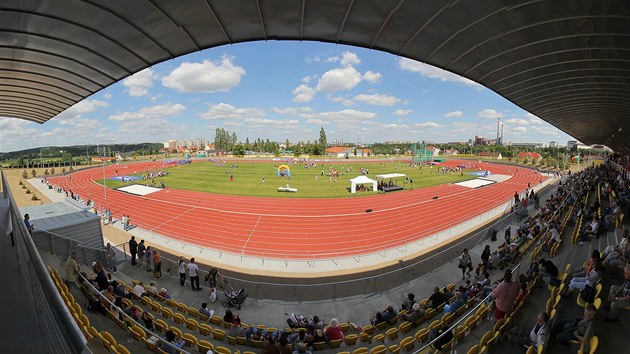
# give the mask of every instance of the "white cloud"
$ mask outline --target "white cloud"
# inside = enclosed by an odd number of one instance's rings
[[[124,112],[109,116],[109,120],[122,122],[138,120],[150,120],[152,121],[157,118],[161,118],[175,116],[183,112],[187,108],[181,104],[177,103],[175,104],[167,103],[165,104],[145,107],[136,112]]]
[[[530,121],[525,119],[517,118],[511,118],[506,120],[505,119],[505,123],[519,125],[529,125],[530,123]]]
[[[319,80],[317,86],[317,91],[332,92],[344,90],[349,90],[353,88],[361,82],[361,74],[353,67],[346,67],[344,68],[339,68],[333,69],[323,74]]]
[[[256,118],[265,116],[266,114],[263,110],[256,108],[238,108],[232,105],[224,103],[220,103],[218,104],[209,106],[207,111],[200,115],[203,119],[214,120],[244,120],[248,118]]]
[[[161,80],[163,85],[181,92],[190,93],[203,93],[226,92],[239,84],[243,75],[245,75],[245,70],[241,67],[234,65],[230,57],[224,56],[220,62],[213,62],[209,60],[205,60],[200,63],[185,62]]]
[[[375,73],[371,71],[368,71],[363,74],[363,79],[371,83],[377,83],[381,81],[382,75],[379,73]]]
[[[310,118],[312,119],[308,119],[307,122],[308,124],[319,125],[325,125],[329,124],[329,122],[318,118]]]
[[[280,127],[295,126],[299,124],[298,120],[277,119],[259,118],[247,118],[245,121],[249,126],[254,128],[267,126]]]
[[[332,111],[308,114],[303,114],[302,117],[310,119],[322,119],[333,123],[340,124],[353,124],[367,122],[371,120],[377,116],[375,113],[371,112],[360,111],[352,109],[347,109],[340,111]]]
[[[354,100],[357,101],[374,105],[385,106],[391,106],[401,101],[400,99],[393,96],[390,96],[378,94],[360,94],[356,96],[355,95]]]
[[[127,92],[132,96],[136,97],[143,96],[147,95],[154,84],[154,82],[158,77],[151,68],[147,68],[123,80],[122,84],[127,88]]]
[[[343,52],[340,60],[340,64],[345,67],[357,65],[361,62],[357,55],[352,52],[346,51],[344,52]]]
[[[473,81],[458,75],[433,66],[406,58],[401,58],[399,61],[400,68],[404,70],[418,73],[423,76],[433,79],[438,79],[441,81],[459,82],[469,86],[481,86]]]
[[[309,113],[313,110],[309,107],[303,106],[305,107],[294,107],[280,108],[274,107],[273,110],[275,113],[280,114],[292,116],[297,116],[302,113]]]
[[[313,100],[316,93],[315,89],[304,84],[302,84],[292,90],[292,93],[295,97],[291,100],[295,102],[304,103],[309,102]]]
[[[306,76],[301,80],[304,84],[308,84],[309,83],[313,80],[317,78],[317,75],[309,75],[311,76]]]
[[[484,109],[478,113],[478,117],[486,119],[494,119],[498,118],[503,117],[503,114],[500,113],[493,109]]]
[[[409,114],[413,112],[412,111],[411,109],[399,109],[395,111],[394,110],[393,114],[399,116],[404,116]]]
[[[329,93],[329,94],[326,95],[326,98],[333,102],[341,103],[342,104],[346,106],[350,106],[354,105],[354,103],[351,99],[344,96],[334,96],[334,95]]]
[[[412,126],[415,128],[434,128],[441,127],[438,123],[429,121],[430,122],[417,123]]]
[[[521,127],[523,126],[519,127],[515,127],[511,129],[510,130],[511,133],[514,134],[518,135],[527,133],[528,131],[529,130],[525,127]]]
[[[71,119],[82,116],[82,115],[94,112],[102,108],[106,108],[109,106],[109,102],[104,101],[85,99],[75,104],[69,108],[59,114],[55,118],[55,120]]]
[[[445,114],[444,113],[444,117],[449,118],[458,118],[463,116],[463,112],[461,111],[451,111],[453,112],[449,112]]]
[[[559,134],[557,128],[550,126],[531,126],[530,129],[540,134],[558,136]]]
[[[103,98],[107,99],[111,99],[113,97],[111,93],[105,93],[104,95],[103,93]]]
[[[544,121],[538,117],[530,113],[527,113],[527,117],[529,120],[530,124],[541,125],[542,125],[546,122]]]

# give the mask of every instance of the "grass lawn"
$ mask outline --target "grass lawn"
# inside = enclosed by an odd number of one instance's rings
[[[466,171],[462,174],[440,174],[436,172],[438,166],[421,168],[408,166],[404,163],[395,162],[379,163],[352,162],[331,164],[325,162],[314,167],[307,168],[299,164],[290,165],[291,178],[278,176],[276,166],[283,165],[281,161],[275,162],[228,161],[221,163],[204,161],[186,165],[167,167],[170,176],[155,178],[156,185],[163,181],[168,188],[234,195],[300,198],[343,197],[373,195],[380,192],[364,192],[350,193],[350,179],[359,175],[359,168],[367,168],[369,172],[368,177],[375,179],[374,175],[394,173],[406,174],[413,182],[414,189],[477,178]],[[396,184],[410,190],[413,186],[404,177],[395,179]],[[276,188],[288,185],[292,188],[298,188],[298,193],[278,192]],[[118,181],[107,180],[107,187],[116,188],[130,184]],[[328,174],[330,165],[339,172],[339,178],[329,179]],[[103,183],[102,179],[96,182]],[[137,181],[144,184],[145,181]],[[348,172],[349,167],[353,170]]]

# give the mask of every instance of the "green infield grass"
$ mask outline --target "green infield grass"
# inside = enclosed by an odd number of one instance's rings
[[[153,178],[153,181],[142,180],[130,183],[111,180],[106,181],[108,188],[117,188],[134,183],[159,185],[163,182],[168,188],[233,195],[299,198],[315,198],[350,197],[372,195],[383,192],[372,192],[371,185],[365,185],[370,191],[357,191],[356,195],[350,193],[351,184],[349,180],[360,175],[359,168],[367,168],[369,177],[376,180],[375,175],[397,173],[406,174],[413,183],[404,177],[394,178],[395,184],[402,187],[406,190],[462,181],[476,178],[467,170],[462,173],[437,173],[437,166],[411,167],[402,162],[381,162],[369,163],[365,162],[329,163],[325,162],[309,168],[299,164],[289,165],[290,176],[279,177],[277,168],[284,162],[231,161],[221,162],[196,162],[190,165],[170,166],[165,169],[169,171],[169,176]],[[298,192],[278,192],[279,187],[297,188]],[[337,178],[328,176],[330,166],[339,173]],[[101,185],[104,180],[97,180]]]

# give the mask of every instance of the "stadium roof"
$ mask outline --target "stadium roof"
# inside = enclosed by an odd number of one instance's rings
[[[464,76],[489,88],[531,113],[545,120],[586,144],[598,143],[629,153],[630,144],[630,2],[617,0],[575,1],[540,0],[536,1],[354,0],[130,0],[108,1],[86,0],[23,0],[0,2],[0,116],[13,117],[44,123],[75,103],[132,74],[160,62],[195,51],[227,44],[259,40],[309,40],[352,45],[379,50],[427,63]]]

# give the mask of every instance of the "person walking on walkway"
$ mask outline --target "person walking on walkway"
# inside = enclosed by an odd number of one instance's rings
[[[195,263],[195,259],[191,257],[189,265],[187,265],[190,279],[191,283],[192,289],[197,291],[201,290],[199,283],[198,267]]]
[[[180,280],[180,285],[183,286],[185,285],[186,277],[187,264],[185,262],[183,257],[180,257],[178,264]]]
[[[107,265],[109,269],[115,273],[117,272],[116,263],[115,265],[116,259],[116,255],[114,250],[110,243],[107,243],[106,247]]]
[[[465,278],[467,274],[470,278],[470,273],[473,269],[471,257],[467,248],[465,248],[462,254],[459,258],[459,263],[458,267],[462,270],[462,279],[466,279]]]
[[[135,236],[131,236],[131,238],[129,242],[129,246],[131,257],[131,264],[134,265],[136,264],[136,258],[138,251],[138,244],[135,240]]]

